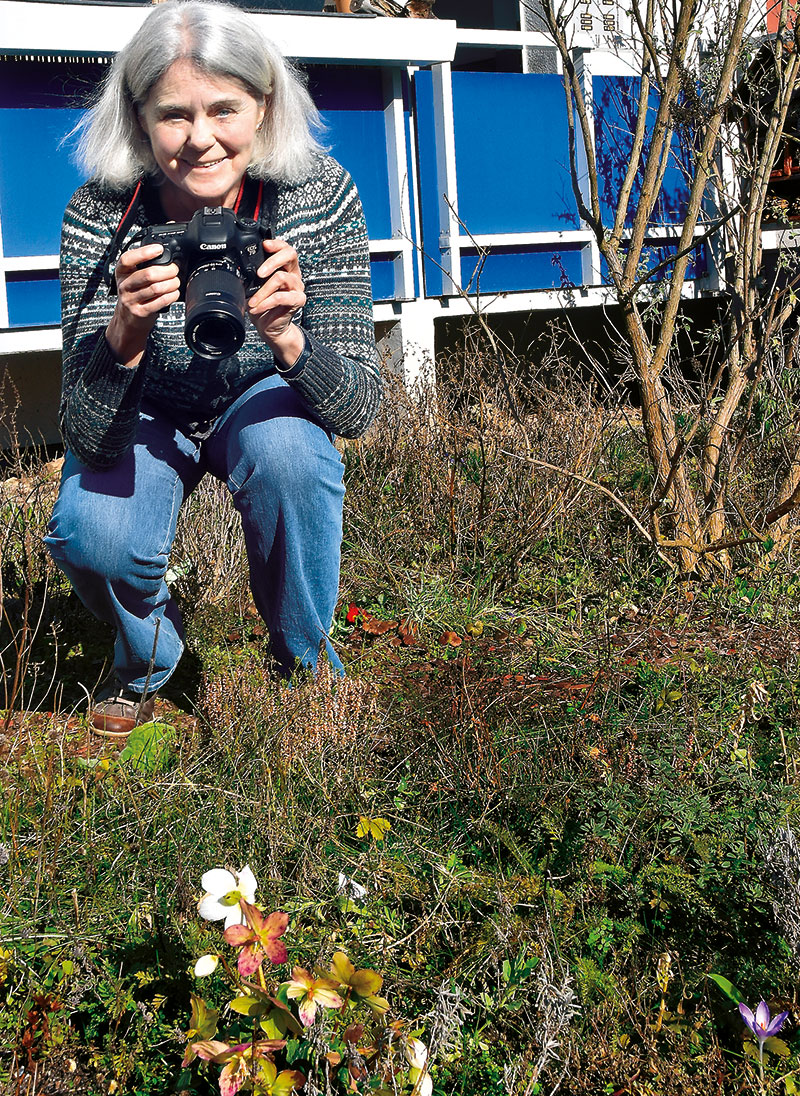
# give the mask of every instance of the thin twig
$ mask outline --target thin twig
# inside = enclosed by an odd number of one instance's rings
[[[529,456],[510,452],[502,449],[497,452],[513,459],[524,460],[532,464],[569,477],[578,481],[600,492],[610,499],[614,505],[624,513],[642,535],[656,550],[659,557],[674,574],[677,570],[677,566],[660,549],[659,545],[650,533],[636,517],[630,509],[616,494],[599,482],[572,471]]]

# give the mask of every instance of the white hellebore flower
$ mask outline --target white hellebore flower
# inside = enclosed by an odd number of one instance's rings
[[[198,914],[208,920],[224,920],[226,929],[234,925],[245,924],[245,918],[240,904],[242,900],[250,904],[254,903],[257,882],[248,864],[238,873],[218,868],[210,870],[202,876],[201,885],[205,892],[198,905]]]
[[[416,1096],[432,1096],[433,1090],[433,1084],[432,1079],[429,1073],[422,1074],[421,1069],[412,1068],[409,1072],[409,1079],[415,1086],[413,1091]]]
[[[427,1046],[418,1038],[408,1038],[405,1043],[404,1052],[406,1059],[410,1066],[418,1070],[422,1070],[425,1065],[428,1054]]]
[[[196,977],[205,977],[213,973],[219,962],[219,955],[215,954],[206,954],[198,958],[194,966],[194,973]]]
[[[414,1096],[432,1096],[433,1087],[431,1075],[424,1071],[428,1055],[428,1050],[425,1044],[418,1038],[408,1038],[405,1043],[404,1052],[407,1061],[411,1067],[409,1071],[409,1079],[414,1086]]]
[[[366,888],[346,876],[344,873],[340,872],[338,876],[338,884],[337,888],[338,892],[344,894],[353,899],[360,899],[366,896]]]

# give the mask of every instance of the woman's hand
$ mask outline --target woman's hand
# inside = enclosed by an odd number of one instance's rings
[[[116,266],[117,301],[114,314],[106,330],[106,339],[117,361],[130,368],[137,366],[142,358],[149,335],[161,310],[167,308],[178,300],[180,295],[179,269],[176,264],[139,267],[158,257],[163,251],[163,245],[154,243],[143,247],[130,249],[121,254]]]
[[[248,312],[261,337],[285,366],[292,366],[297,360],[305,347],[305,341],[302,331],[292,322],[292,318],[307,302],[296,250],[284,240],[265,240],[262,245],[269,256],[258,270],[258,276],[265,282],[248,301]]]

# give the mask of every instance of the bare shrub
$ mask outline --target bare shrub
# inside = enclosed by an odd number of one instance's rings
[[[492,353],[477,345],[467,361],[442,362],[442,380],[437,389],[409,394],[390,380],[379,420],[366,439],[345,444],[347,472],[346,524],[349,554],[346,564],[350,581],[393,577],[386,561],[473,580],[477,574],[501,588],[513,582],[519,569],[537,539],[558,528],[587,492],[585,480],[597,465],[604,443],[604,418],[591,385],[562,351],[559,339],[552,339],[537,361],[504,385],[500,380]],[[523,458],[534,455],[536,467]]]
[[[765,876],[773,891],[772,905],[776,922],[791,950],[795,964],[800,965],[800,845],[792,829],[786,826],[762,840],[759,850],[764,859]]]
[[[167,581],[179,581],[186,600],[196,603],[220,604],[234,598],[243,613],[250,597],[245,546],[241,523],[226,485],[211,476],[206,476],[182,509],[171,556]]]
[[[54,569],[42,541],[57,493],[61,460],[48,461],[40,447],[23,447],[15,426],[19,397],[7,374],[0,384],[0,421],[3,433],[13,440],[12,447],[4,452],[0,484],[0,689],[0,705],[5,711],[4,727],[8,730],[13,708],[33,707],[51,687],[56,668],[38,665],[33,661],[33,649],[45,620],[48,589]],[[44,693],[38,688],[45,684]]]

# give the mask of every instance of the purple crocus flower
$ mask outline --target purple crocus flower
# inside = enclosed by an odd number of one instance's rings
[[[760,1052],[765,1041],[779,1032],[789,1015],[788,1011],[782,1012],[771,1020],[769,1006],[762,1000],[757,1007],[755,1015],[747,1005],[740,1003],[738,1007],[743,1020],[758,1041]]]

